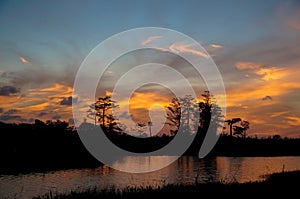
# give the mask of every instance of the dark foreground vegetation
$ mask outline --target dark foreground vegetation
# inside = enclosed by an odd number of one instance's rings
[[[73,192],[62,194],[49,193],[43,196],[37,198],[51,199],[49,198],[62,199],[67,199],[71,198],[75,199],[112,198],[181,198],[200,198],[206,195],[210,197],[219,196],[223,198],[227,196],[231,197],[248,198],[250,196],[259,198],[263,196],[272,197],[276,196],[277,199],[280,196],[286,198],[297,198],[299,193],[300,171],[292,171],[290,172],[274,173],[267,177],[266,181],[259,182],[237,183],[233,183],[227,184],[220,182],[202,184],[184,185],[167,185],[163,187],[154,188],[148,187],[132,188],[128,188],[121,190],[114,189],[104,190],[91,189],[80,192]]]
[[[52,170],[88,167],[97,167],[101,165],[87,150],[83,145],[76,131],[65,122],[59,121],[50,121],[44,122],[37,120],[32,124],[8,124],[0,122],[0,155],[1,159],[0,170],[0,174],[27,172],[42,172]],[[268,138],[233,137],[229,135],[222,135],[209,155],[212,156],[300,156],[300,139],[288,138],[281,138],[277,136]],[[120,147],[126,150],[139,153],[154,151],[168,144],[175,136],[156,136],[148,138],[139,138],[124,134],[111,133],[106,132],[107,137]],[[199,131],[192,144],[184,155],[197,156],[205,134]],[[170,153],[165,155],[179,155]],[[94,128],[93,124],[88,124]]]
[[[279,156],[300,156],[300,138],[281,138],[277,136],[266,138],[257,138],[249,137],[243,138],[235,137],[231,137],[227,135],[221,135],[217,143],[209,155],[216,156],[223,156],[238,157],[238,156],[242,157],[247,156],[253,157],[257,157],[264,156],[262,157]]]
[[[76,131],[69,127],[68,123],[60,121],[48,121],[45,123],[37,119],[34,124],[8,124],[0,122],[0,155],[1,159],[0,170],[0,174],[27,172],[42,172],[52,170],[87,167],[95,167],[101,164],[95,159],[90,154],[82,144]]]

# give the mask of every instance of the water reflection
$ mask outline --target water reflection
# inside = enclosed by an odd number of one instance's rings
[[[155,187],[167,184],[191,184],[198,180],[198,182],[209,182],[213,181],[234,182],[234,181],[241,182],[262,180],[261,176],[263,175],[281,171],[284,164],[285,170],[295,170],[300,168],[300,157],[220,157],[201,159],[186,156],[177,160],[166,168],[153,172],[141,174],[134,174],[117,171],[106,166],[102,166],[95,169],[79,169],[59,171],[44,173],[35,173],[15,176],[11,175],[4,175],[0,176],[0,198],[32,198],[33,196],[42,195],[51,191],[55,193],[69,192],[71,190],[83,190],[94,187],[103,188],[107,188],[111,187],[122,188],[129,186],[150,186]],[[131,168],[151,167],[153,163],[158,164],[168,160],[173,157],[166,156],[146,157],[138,157],[126,157],[114,163],[120,166]]]
[[[173,162],[177,160],[179,158],[176,156],[127,156],[122,158],[121,158],[113,163],[112,166],[114,168],[119,168],[124,171],[129,171],[132,173],[143,173],[151,171],[155,171],[164,166],[162,165],[168,165]]]

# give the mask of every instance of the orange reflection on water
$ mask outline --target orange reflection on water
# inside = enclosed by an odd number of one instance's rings
[[[102,189],[114,187],[114,188],[139,187],[149,186],[154,187],[162,186],[168,184],[194,184],[196,180],[201,183],[216,181],[221,181],[226,183],[235,182],[241,182],[262,180],[264,175],[276,172],[280,172],[284,169],[285,171],[292,170],[296,170],[300,168],[300,157],[214,157],[202,159],[186,156],[178,159],[167,167],[157,171],[141,174],[127,173],[115,170],[105,165],[92,169],[76,169],[60,171],[56,171],[45,173],[39,173],[21,174],[16,176],[10,175],[6,175],[0,176],[1,197],[8,198],[31,198],[35,196],[42,195],[51,191],[54,193],[65,193],[74,190],[84,190],[95,187]],[[173,157],[167,156],[127,156],[113,163],[128,168],[136,168],[141,167],[150,168],[166,162]]]

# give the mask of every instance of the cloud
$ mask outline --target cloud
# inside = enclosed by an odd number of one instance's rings
[[[72,117],[72,113],[71,106],[63,105],[59,105],[64,99],[68,101],[68,99],[72,94],[73,88],[66,85],[58,83],[50,86],[39,85],[40,87],[23,88],[22,91],[23,92],[22,97],[10,96],[0,96],[0,107],[5,110],[9,110],[13,107],[20,112],[16,113],[21,117],[28,119],[29,118],[37,118],[50,119],[59,112],[61,119],[68,121],[68,119]],[[11,119],[16,118],[17,120],[10,120],[10,122],[17,122],[20,120],[16,117],[8,117]],[[3,119],[8,118],[7,116]]]
[[[123,112],[117,117],[120,118],[130,119],[131,117],[129,113],[124,111],[125,112]]]
[[[46,113],[48,112],[41,112],[36,116],[38,117],[42,117],[48,114]]]
[[[54,115],[52,118],[52,119],[57,120],[61,119],[63,117],[60,115]]]
[[[205,48],[210,54],[211,57],[215,57],[217,55],[214,53],[218,53],[218,55],[224,51],[221,49],[225,48],[221,45],[219,44],[209,44],[211,45],[206,45]]]
[[[268,100],[272,100],[272,97],[270,96],[264,96],[266,97],[262,98],[263,101]]]
[[[72,105],[72,101],[77,102],[77,98],[74,98],[73,100],[72,96],[70,96],[66,98],[62,98],[64,99],[60,102],[60,106],[61,105],[71,106]]]
[[[261,80],[267,81],[274,80],[280,80],[288,77],[289,76],[290,76],[295,72],[287,67],[285,67],[271,66],[270,64],[266,64],[251,62],[237,62],[235,65],[238,70],[242,71],[246,70],[248,74],[245,74],[246,77],[251,77],[250,73],[260,76]]]
[[[107,90],[105,92],[106,97],[107,96],[112,96],[112,92]]]
[[[174,53],[191,53],[205,58],[209,58],[209,55],[204,52],[196,50],[192,48],[191,47],[195,44],[183,44],[175,43],[165,48],[160,47],[154,48],[159,51],[164,52],[170,51]],[[141,45],[145,46],[149,44],[157,39],[161,38],[161,36],[153,36],[146,39],[146,40],[141,42]],[[216,44],[211,44],[210,47],[212,49],[218,49],[223,48],[223,46]]]
[[[271,117],[277,117],[288,114],[288,111],[277,111],[279,112],[275,112],[271,114]]]
[[[281,81],[277,80],[271,81],[267,83],[263,81],[257,79],[255,80],[252,79],[250,83],[246,82],[239,85],[238,84],[234,86],[228,86],[226,92],[227,99],[226,102],[227,106],[236,106],[240,104],[245,105],[251,105],[248,103],[254,103],[256,107],[260,105],[258,104],[257,103],[257,99],[261,100],[262,98],[261,97],[266,95],[266,91],[270,97],[271,96],[273,97],[271,98],[278,97],[275,99],[280,101],[282,99],[278,96],[288,95],[293,93],[294,89],[299,89],[300,87],[300,83],[290,82],[287,81],[282,83]],[[273,100],[273,104],[277,101]]]
[[[16,121],[23,122],[27,120],[18,115],[1,115],[0,117],[0,121]]]
[[[289,116],[285,118],[289,119],[288,120],[288,124],[294,126],[300,126],[300,118],[299,117]]]
[[[149,111],[147,108],[133,108],[135,109],[130,109],[130,112],[132,116],[132,122],[133,120],[136,124],[141,123],[147,123],[149,120],[150,122]]]
[[[143,41],[141,43],[142,46],[145,46],[160,38],[162,38],[162,36],[152,36]]]
[[[25,58],[20,56],[19,59],[22,63],[29,64],[29,61]]]
[[[20,112],[18,110],[14,109],[9,109],[8,111],[4,112],[4,114],[9,115],[10,115]]]
[[[178,54],[179,53],[192,53],[192,54],[206,58],[209,58],[209,56],[206,52],[193,49],[192,47],[197,45],[194,44],[196,43],[184,44],[178,43],[174,43],[164,48],[160,47],[152,47],[158,51],[162,52],[166,52],[170,51],[170,52]]]
[[[30,123],[34,123],[35,122],[35,118],[29,118],[28,121]]]
[[[200,51],[190,48],[190,47],[194,45],[195,44],[181,44],[176,43],[172,44],[169,48],[171,51],[171,52],[178,53],[180,52],[185,53],[191,53],[205,58],[209,58],[209,55],[204,52]]]
[[[223,46],[218,44],[212,44],[208,46],[214,49],[219,49],[223,48]]]
[[[286,72],[288,72],[283,70],[285,69],[276,67],[272,67],[270,68],[261,68],[255,72],[257,75],[261,75],[262,76],[262,80],[268,81],[269,80],[278,80],[286,76]]]
[[[41,88],[28,89],[28,92],[35,95],[46,95],[54,97],[55,96],[60,94],[65,96],[67,95],[69,96],[72,92],[72,87],[67,86],[67,85],[55,83],[53,86]]]
[[[71,86],[73,85],[76,74],[77,64],[73,64],[69,66],[61,66],[61,68],[54,67],[45,67],[52,65],[47,65],[43,63],[38,64],[36,63],[31,63],[32,67],[11,68],[7,71],[0,73],[1,77],[1,82],[5,82],[9,84],[23,89],[30,88],[37,88],[46,87],[50,85],[57,84],[61,84]]]
[[[163,48],[159,47],[156,47],[155,49],[161,52],[168,52],[168,49]]]
[[[134,92],[131,97],[129,102],[130,110],[132,109],[136,109],[140,108],[149,110],[151,106],[155,105],[156,104],[160,104],[161,106],[165,106],[169,105],[170,101],[175,97],[170,91],[166,90],[151,90],[153,89],[145,90],[148,88],[145,86],[141,88],[140,89],[140,90]]]
[[[238,70],[242,70],[255,69],[259,69],[262,65],[263,64],[251,62],[237,62],[235,65]]]
[[[0,121],[9,121],[16,122],[16,121],[20,122],[24,122],[27,120],[22,117],[23,116],[17,115],[13,115],[19,112],[18,110],[14,109],[9,109],[9,110],[3,113],[0,117]]]
[[[106,76],[113,77],[113,71],[109,70],[106,70],[105,73]]]
[[[234,59],[241,60],[239,56],[235,57],[239,52],[232,57],[234,64],[224,63],[226,66],[225,74],[223,76],[226,85],[227,107],[226,118],[240,117],[245,118],[252,123],[248,133],[251,135],[255,134],[259,136],[267,136],[275,134],[286,136],[298,137],[297,129],[291,124],[296,124],[297,120],[288,120],[286,116],[297,115],[299,111],[299,102],[295,99],[299,99],[299,94],[300,84],[298,76],[299,72],[300,72],[299,63],[288,62],[279,66],[265,60],[260,60],[258,55],[254,55],[249,52],[249,56],[246,60],[257,59],[259,62],[247,62],[250,64],[244,64],[241,68],[245,70],[236,70],[235,64],[239,62]],[[243,78],[245,74],[249,74],[249,78]],[[247,109],[243,109],[244,106],[252,107]],[[281,52],[285,55],[285,50]],[[276,56],[272,59],[276,59]]]
[[[13,94],[15,94],[19,92],[19,89],[15,88],[17,87],[11,86],[2,86],[4,87],[0,87],[0,96],[9,96]]]

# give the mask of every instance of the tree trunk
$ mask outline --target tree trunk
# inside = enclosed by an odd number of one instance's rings
[[[104,130],[105,120],[105,110],[103,108],[102,117],[102,127]]]

